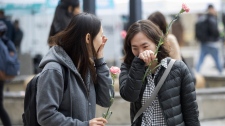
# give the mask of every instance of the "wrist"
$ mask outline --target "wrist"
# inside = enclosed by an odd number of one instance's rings
[[[108,63],[104,62],[103,63],[96,65],[93,66],[97,68],[98,67],[100,67],[107,64]]]
[[[98,54],[100,55],[97,55],[96,59],[99,59],[103,58],[103,54]]]
[[[106,65],[106,63],[104,59],[102,58],[98,58],[100,59],[96,59],[94,60],[95,64],[94,66],[96,67],[100,67],[101,66]]]

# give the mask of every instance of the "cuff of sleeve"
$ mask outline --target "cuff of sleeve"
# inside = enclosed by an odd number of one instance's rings
[[[94,61],[95,63],[95,67],[99,67],[105,65],[106,63],[103,58],[99,58],[101,59],[95,59]]]
[[[143,77],[145,73],[145,62],[140,59],[137,57],[135,57],[131,65],[131,69],[130,70],[129,75],[131,78],[135,78],[135,80],[142,80]]]
[[[132,65],[133,63],[136,64],[140,64],[142,66],[146,65],[145,64],[145,62],[139,58],[137,57],[136,56],[133,60]]]

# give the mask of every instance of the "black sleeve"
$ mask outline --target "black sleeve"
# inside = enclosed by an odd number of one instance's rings
[[[208,20],[206,21],[208,21],[209,35],[213,37],[214,38],[218,38],[219,36],[219,32],[217,24],[217,19],[213,17],[208,17]]]
[[[145,72],[145,63],[140,59],[136,57],[135,57],[133,61],[132,62],[131,66],[128,65],[124,63],[122,63],[121,68],[121,72],[119,77],[120,93],[121,97],[126,100],[130,102],[134,102],[138,100],[141,89],[141,88],[143,84],[142,80]]]
[[[185,58],[182,56],[180,57],[182,57],[182,61],[186,64],[193,78],[194,82],[195,86],[196,84],[196,78],[194,72],[191,68],[186,62]]]
[[[181,72],[182,76],[181,93],[181,102],[183,117],[184,121],[186,126],[200,126],[200,125],[199,118],[198,120],[199,114],[198,107],[196,99],[195,85],[194,84],[193,79],[190,72],[187,67],[182,61],[181,64]]]

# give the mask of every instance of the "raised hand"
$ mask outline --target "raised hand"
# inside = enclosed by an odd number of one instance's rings
[[[141,52],[138,57],[143,60],[146,64],[146,66],[150,64],[149,63],[155,59],[156,59],[156,56],[155,56],[153,51],[149,50],[144,50],[146,51]]]
[[[97,51],[97,59],[99,59],[103,57],[103,50],[106,43],[108,39],[108,37],[107,39],[104,35],[102,38],[102,43]]]
[[[89,121],[89,126],[105,126],[105,125],[107,122],[107,120],[102,117],[98,117],[100,118],[93,118],[93,119]]]

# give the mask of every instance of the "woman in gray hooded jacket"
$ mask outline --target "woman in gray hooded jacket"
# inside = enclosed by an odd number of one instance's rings
[[[107,121],[103,117],[95,118],[96,103],[104,107],[110,107],[110,96],[109,91],[115,93],[111,85],[112,81],[109,71],[109,69],[106,64],[103,57],[103,49],[107,39],[103,34],[103,31],[100,20],[91,14],[86,13],[82,13],[73,17],[66,29],[52,37],[48,40],[55,44],[41,61],[40,66],[43,69],[38,81],[36,103],[37,101],[37,115],[38,123],[43,126],[104,126]]]

